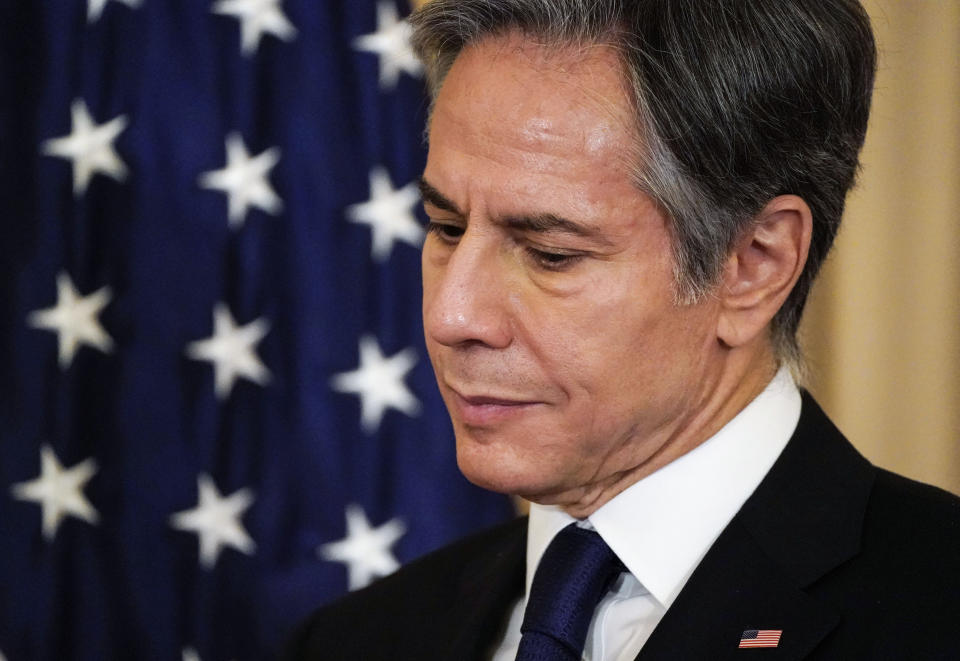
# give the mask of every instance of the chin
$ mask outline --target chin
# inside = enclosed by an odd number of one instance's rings
[[[537,494],[543,494],[557,489],[551,478],[551,472],[544,464],[542,457],[523,457],[523,451],[508,445],[488,442],[482,443],[470,438],[457,434],[457,461],[459,469],[468,480],[479,487],[495,492],[521,497],[532,500],[538,500]]]

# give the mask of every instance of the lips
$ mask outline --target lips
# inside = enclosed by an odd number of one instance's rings
[[[451,397],[447,400],[451,410],[451,414],[468,426],[490,426],[507,421],[525,413],[543,403],[537,401],[523,400],[485,395],[473,395],[461,394],[458,390],[450,388]]]
[[[466,396],[460,395],[464,402],[470,405],[477,406],[495,405],[498,406],[509,406],[520,405],[530,403],[520,401],[500,398],[481,396]]]

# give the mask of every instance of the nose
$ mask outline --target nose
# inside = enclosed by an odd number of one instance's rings
[[[468,229],[454,248],[442,259],[434,259],[428,246],[424,248],[423,269],[424,298],[423,303],[424,328],[427,338],[445,346],[477,344],[493,348],[506,348],[511,341],[509,306],[510,294],[504,271],[506,267],[492,238],[475,235]]]

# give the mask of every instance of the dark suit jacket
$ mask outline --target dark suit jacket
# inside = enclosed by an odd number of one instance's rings
[[[858,659],[960,660],[960,499],[933,487],[917,483],[871,466],[842,436],[812,399],[805,394],[799,427],[772,469],[708,552],[637,657],[638,661],[662,660],[781,659]],[[522,594],[525,562],[526,519],[519,519],[430,554],[381,581],[313,614],[291,641],[286,659],[365,661],[405,659],[465,661],[484,658],[502,630],[509,605]],[[782,637],[776,649],[737,649],[743,630],[782,629]]]

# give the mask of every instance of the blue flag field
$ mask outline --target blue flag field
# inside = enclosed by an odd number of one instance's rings
[[[510,501],[473,487],[457,472],[452,434],[422,341],[419,249],[425,232],[416,182],[426,160],[422,132],[428,106],[421,67],[410,52],[403,0],[0,0],[0,661],[98,660],[249,661],[272,658],[292,626],[316,606],[364,585],[433,548],[511,515]]]

